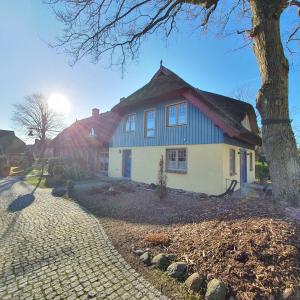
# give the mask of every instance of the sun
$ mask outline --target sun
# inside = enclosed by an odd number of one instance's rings
[[[70,107],[70,102],[67,97],[62,94],[58,93],[52,93],[48,99],[49,108],[59,113],[67,114],[70,110],[71,106]]]

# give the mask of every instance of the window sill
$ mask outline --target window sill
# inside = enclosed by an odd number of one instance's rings
[[[168,173],[183,174],[187,174],[187,171],[181,171],[177,170],[179,171],[173,170],[167,170],[164,172]]]
[[[187,126],[188,125],[186,122],[185,124],[181,124],[171,125],[167,124],[166,127],[169,128],[178,127]]]

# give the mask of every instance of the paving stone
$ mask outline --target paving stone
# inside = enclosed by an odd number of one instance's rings
[[[141,299],[167,299],[134,270],[129,265],[112,245],[105,233],[98,219],[82,210],[76,203],[62,198],[52,196],[50,190],[37,190],[34,194],[34,200],[29,206],[19,205],[23,209],[16,211],[9,211],[10,204],[16,201],[22,201],[22,196],[32,192],[32,188],[20,183],[16,183],[9,189],[1,190],[1,179],[0,182],[0,284],[0,300],[23,299]]]

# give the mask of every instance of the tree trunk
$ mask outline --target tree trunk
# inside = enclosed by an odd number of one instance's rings
[[[261,115],[263,125],[262,130],[263,147],[270,170],[270,174],[273,185],[273,193],[276,199],[286,201],[295,205],[299,204],[299,193],[298,188],[300,175],[300,163],[294,135],[289,120],[288,97],[288,81],[289,65],[285,56],[281,40],[280,29],[280,16],[286,4],[286,0],[250,0],[251,8],[253,15],[253,30],[251,34],[254,42],[254,51],[259,67],[262,83],[257,98],[257,108]]]

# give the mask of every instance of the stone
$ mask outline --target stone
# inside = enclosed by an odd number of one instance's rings
[[[151,256],[149,252],[146,252],[140,256],[140,259],[144,264],[149,265],[151,264]]]
[[[140,256],[145,253],[145,251],[138,249],[135,250],[134,248],[132,251],[135,255]]]
[[[60,197],[64,196],[67,192],[67,189],[63,187],[55,187],[57,188],[53,188],[52,193],[52,195],[56,197]]]
[[[174,261],[176,259],[176,255],[174,254],[166,254],[167,258],[171,261]]]
[[[240,262],[245,263],[248,259],[248,254],[245,252],[242,251],[238,252],[235,256],[235,260],[239,261]]]
[[[227,291],[225,284],[221,281],[217,279],[213,279],[208,283],[207,288],[207,290],[205,295],[205,299],[208,300],[225,300]]]
[[[198,292],[200,289],[204,281],[203,275],[202,277],[198,272],[191,274],[187,279],[186,278],[185,284],[187,287],[193,291]]]
[[[181,280],[186,276],[187,270],[187,264],[183,262],[173,262],[167,269],[167,273],[172,277]]]
[[[300,298],[297,298],[297,291],[295,291],[295,289],[291,287],[287,288],[283,291],[282,295],[282,299],[285,300],[295,300]],[[300,296],[299,294],[298,296]]]
[[[152,182],[149,186],[149,188],[155,190],[157,187],[157,185],[153,183]]]
[[[165,254],[161,253],[153,257],[152,261],[152,265],[153,264],[157,267],[162,270],[167,270],[165,269],[169,266],[170,262],[169,258]]]

